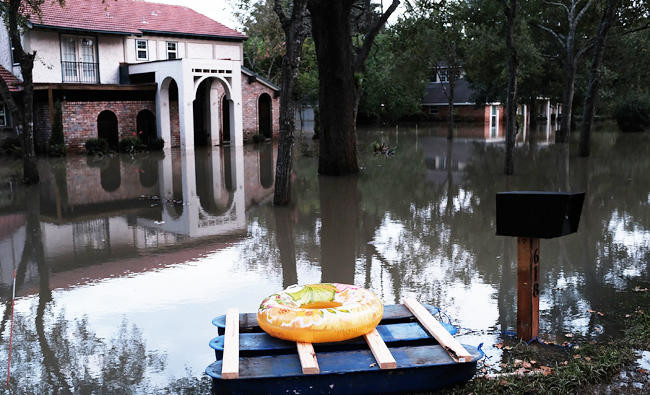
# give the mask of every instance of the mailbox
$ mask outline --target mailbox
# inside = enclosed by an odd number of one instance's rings
[[[550,239],[577,232],[585,193],[548,192],[526,191],[514,191],[512,192],[501,192],[496,194],[497,235],[506,236],[538,238]]]
[[[541,290],[540,283],[540,238],[551,238],[563,236],[577,231],[585,193],[515,191],[497,193],[496,198],[497,235],[517,237],[517,336],[528,342],[537,337],[539,328],[539,297]]]

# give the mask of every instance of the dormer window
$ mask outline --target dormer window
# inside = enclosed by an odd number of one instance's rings
[[[166,43],[167,51],[167,59],[177,59],[178,57],[177,46],[177,42],[168,42]]]
[[[139,60],[148,60],[148,44],[147,40],[136,40],[136,59]]]

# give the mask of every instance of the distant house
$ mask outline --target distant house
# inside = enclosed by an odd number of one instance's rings
[[[135,135],[148,139],[159,137],[163,139],[166,147],[175,146],[192,149],[197,145],[242,144],[246,138],[258,133],[270,137],[278,133],[279,102],[278,97],[279,87],[242,67],[244,35],[186,7],[133,0],[108,1],[96,0],[66,0],[63,8],[56,2],[43,2],[41,17],[32,17],[22,37],[24,49],[37,52],[33,75],[35,91],[35,140],[38,147],[47,145],[56,101],[61,102],[65,142],[70,149],[80,149],[88,138],[104,138],[113,146],[121,139]],[[3,24],[0,28],[0,64],[8,73],[0,73],[5,80],[21,79],[20,66],[14,63],[8,33]]]
[[[505,139],[505,110],[503,105],[499,102],[477,104],[475,100],[475,93],[470,84],[464,77],[464,73],[460,72],[460,77],[455,80],[454,89],[454,120],[460,122],[483,123],[481,128],[472,128],[471,136],[462,136],[489,139]],[[447,121],[448,113],[448,101],[449,83],[447,70],[443,69],[436,74],[436,80],[427,84],[425,94],[422,101],[422,106],[431,119],[435,121]],[[550,120],[554,120],[560,109],[558,105],[552,106],[550,100],[546,98],[539,98],[537,116]],[[517,112],[523,116],[523,125],[519,127],[526,128],[529,122],[530,110],[524,105],[519,107]]]

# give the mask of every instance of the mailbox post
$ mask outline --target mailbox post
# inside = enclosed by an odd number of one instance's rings
[[[577,231],[585,193],[515,191],[496,193],[497,235],[517,237],[517,336],[527,342],[538,335],[539,323],[539,316],[540,238],[548,239],[563,236]]]

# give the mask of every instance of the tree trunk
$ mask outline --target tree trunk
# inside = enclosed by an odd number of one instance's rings
[[[312,34],[315,44],[319,73],[320,147],[318,173],[326,175],[344,175],[358,172],[356,141],[356,113],[361,82],[355,78],[353,67],[354,63],[351,39],[351,29],[348,20],[352,3],[347,1],[327,2],[309,1],[309,7],[312,18]]]
[[[506,130],[506,149],[504,171],[505,175],[510,175],[514,173],[514,164],[513,155],[516,132],[516,112],[517,90],[517,76],[516,78],[518,60],[516,50],[513,45],[513,37],[516,13],[517,0],[511,0],[509,6],[505,7],[507,23],[506,36],[507,66],[508,82],[507,87],[506,110],[506,119],[507,123]]]
[[[295,224],[295,209],[292,207],[278,207],[273,210],[275,218],[276,232],[276,241],[279,252],[282,267],[283,289],[298,282],[297,275],[295,247],[295,234],[294,230]]]
[[[575,78],[577,66],[576,61],[572,53],[573,49],[567,49],[567,55],[563,69],[564,75],[564,86],[560,127],[559,132],[556,136],[556,143],[568,143],[571,127],[573,102],[575,90]]]
[[[295,127],[295,114],[297,106],[296,96],[294,90],[298,75],[303,42],[308,31],[306,24],[306,0],[297,0],[293,2],[291,11],[292,13],[290,19],[286,16],[278,0],[276,0],[274,9],[282,24],[286,39],[286,52],[282,60],[282,69],[280,107],[279,121],[280,127],[274,194],[274,205],[287,205],[291,199],[291,189],[292,155]]]
[[[448,119],[447,126],[448,128],[447,139],[453,139],[454,121],[453,111],[454,103],[455,76],[455,73],[448,73],[449,82],[448,103]]]
[[[600,69],[604,55],[605,47],[605,43],[608,31],[616,16],[616,12],[621,0],[608,0],[607,5],[598,28],[592,61],[590,67],[588,84],[583,109],[583,116],[580,133],[579,156],[586,157],[590,156],[590,144],[594,113],[598,98],[598,94],[601,76]]]
[[[531,135],[535,130],[537,126],[537,114],[536,99],[536,95],[532,95],[530,96],[529,105],[530,109],[529,124],[529,135]]]
[[[35,53],[28,54],[24,52],[20,35],[18,17],[19,10],[22,4],[21,0],[10,0],[7,9],[7,22],[11,44],[14,48],[14,53],[21,68],[21,72],[23,79],[23,105],[22,128],[23,172],[23,182],[27,184],[37,183],[39,180],[39,175],[35,160],[35,155],[33,139],[33,80],[32,75]]]

